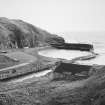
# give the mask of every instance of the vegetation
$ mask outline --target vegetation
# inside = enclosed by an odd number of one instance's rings
[[[34,77],[30,82],[24,81],[17,84],[18,83],[9,82],[1,83],[0,90],[0,104],[3,105],[104,105],[105,103],[105,67],[99,67],[97,66],[96,72],[94,72],[91,76],[86,79],[85,79],[78,81],[71,82],[64,79],[55,80],[51,72],[50,74],[49,74],[43,77],[37,78],[35,79]]]
[[[21,20],[16,20],[4,18],[0,18],[0,45],[1,49],[4,48],[16,48],[31,47],[29,48],[35,47],[48,45],[52,45],[51,44],[53,41],[55,44],[60,42],[64,43],[64,39],[56,35],[48,33],[48,32],[34,26]],[[49,39],[51,42],[48,42]]]

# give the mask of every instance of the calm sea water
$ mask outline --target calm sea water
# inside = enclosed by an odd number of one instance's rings
[[[67,43],[68,42],[75,42],[84,43],[88,43],[93,44],[95,48],[104,48],[105,46],[105,32],[67,32],[65,33],[61,33],[60,37],[61,36],[64,37]]]
[[[88,43],[93,44],[94,48],[94,52],[98,53],[100,55],[97,58],[89,61],[82,61],[84,62],[80,61],[80,62],[84,63],[93,64],[98,64],[105,65],[105,32],[73,32],[69,33],[67,32],[65,33],[61,33],[60,36],[65,37],[63,38],[67,41],[65,42],[74,43]],[[58,58],[62,58],[70,60],[74,58],[83,56],[91,54],[89,52],[79,51],[62,50],[52,49],[48,49],[46,50],[40,51],[39,54],[49,57]]]

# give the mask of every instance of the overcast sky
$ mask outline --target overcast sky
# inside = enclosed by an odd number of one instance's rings
[[[105,0],[0,0],[0,17],[5,17],[17,19],[21,19],[25,21],[29,22],[33,24],[50,32],[55,32],[74,31],[105,31]]]

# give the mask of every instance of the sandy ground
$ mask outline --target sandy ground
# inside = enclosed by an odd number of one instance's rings
[[[71,60],[78,57],[88,56],[92,54],[90,52],[78,51],[74,51],[62,50],[52,49],[48,49],[46,50],[40,51],[39,54],[44,56],[56,58],[61,58],[69,60]],[[80,60],[79,62],[79,60],[74,63],[77,63],[85,65],[105,65],[105,49],[97,49],[94,51],[100,55],[97,55],[97,57],[90,60],[82,60],[84,61]]]
[[[65,50],[61,50],[53,49],[47,49],[45,50],[39,51],[39,54],[44,56],[56,58],[60,58],[64,59],[62,58],[69,60],[71,60],[77,57],[87,56],[88,55],[92,53],[84,51],[83,52],[81,51]]]

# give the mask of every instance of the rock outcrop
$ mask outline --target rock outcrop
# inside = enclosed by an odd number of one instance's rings
[[[94,47],[93,49],[93,45],[89,44],[85,44],[77,43],[65,43],[63,44],[57,45],[53,45],[53,47],[60,49],[70,50],[74,50],[87,51],[93,51]]]
[[[56,44],[60,44],[59,45],[63,43],[64,43],[64,39],[63,38],[53,34],[48,33],[48,32],[36,27],[31,24],[28,23],[21,20],[10,19],[4,18],[0,18],[0,47],[3,48],[16,48],[31,47],[36,47],[41,46],[52,45],[52,42],[56,47]]]

